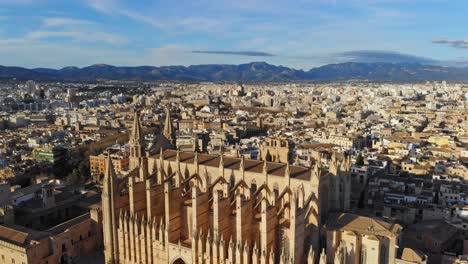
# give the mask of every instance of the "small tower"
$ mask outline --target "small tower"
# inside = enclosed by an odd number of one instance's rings
[[[170,111],[167,107],[165,111],[166,118],[165,116],[164,129],[163,134],[170,143],[174,146],[177,144],[175,144],[176,142],[175,133],[171,119],[170,115],[171,115]]]
[[[107,160],[106,166],[106,170],[103,182],[102,199],[103,222],[104,244],[106,250],[104,251],[105,255],[105,263],[112,263],[110,264],[118,263],[118,255],[117,232],[115,208],[115,194],[117,190],[117,181],[114,170],[110,155],[108,155]]]
[[[140,158],[143,157],[144,151],[144,146],[141,126],[139,118],[139,114],[136,110],[134,114],[134,118],[133,127],[130,135],[129,142],[130,152],[129,169],[132,170],[136,168],[140,165]]]

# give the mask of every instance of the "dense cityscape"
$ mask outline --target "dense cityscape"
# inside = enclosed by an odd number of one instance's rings
[[[0,264],[468,264],[468,0],[155,0],[0,0]]]
[[[1,84],[0,148],[1,202],[0,221],[0,254],[3,263],[148,263],[468,263],[468,231],[468,136],[467,85],[462,83],[431,82],[415,83],[378,83],[358,81],[319,83],[212,83],[110,81],[70,83],[63,82],[7,81]]]

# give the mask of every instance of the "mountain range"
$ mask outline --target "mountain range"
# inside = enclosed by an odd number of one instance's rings
[[[307,71],[272,65],[264,62],[253,62],[248,64],[232,65],[218,64],[183,66],[166,66],[156,67],[152,66],[124,67],[101,64],[80,68],[76,67],[67,67],[60,69],[38,68],[30,69],[19,67],[0,66],[0,78],[5,79],[30,80],[50,80],[87,81],[103,79],[124,80],[149,80],[208,81],[270,82],[289,81],[297,81],[301,80],[310,81],[362,80],[379,81],[429,81],[436,80],[459,81],[468,81],[468,68],[447,67],[409,63],[367,63],[351,62],[327,65],[311,69]]]

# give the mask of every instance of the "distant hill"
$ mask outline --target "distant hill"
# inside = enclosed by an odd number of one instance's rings
[[[308,71],[298,70],[282,66],[277,66],[262,62],[254,62],[246,64],[234,65],[214,64],[210,65],[172,66],[152,67],[154,66],[122,67],[103,64],[98,64],[82,68],[74,67],[67,67],[60,69],[51,69],[43,68],[29,69],[17,67],[0,66],[0,78],[15,78],[21,80],[68,80],[72,81],[104,79],[127,80],[169,80],[192,81],[240,81],[244,82],[255,81],[277,81],[308,80],[325,81],[358,79],[359,80],[390,81],[415,81],[436,80],[459,81],[468,81],[468,68],[447,67],[426,65],[411,63],[361,63],[353,62],[327,65],[315,68]]]

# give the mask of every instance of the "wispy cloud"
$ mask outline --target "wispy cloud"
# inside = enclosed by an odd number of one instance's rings
[[[371,63],[375,62],[398,63],[412,63],[429,64],[438,62],[432,59],[417,56],[390,51],[366,50],[361,50],[359,51],[350,51],[332,54],[331,56],[335,61],[342,62],[344,61],[349,62],[362,62]]]
[[[76,41],[89,42],[104,42],[108,44],[122,44],[127,42],[127,39],[125,37],[117,35],[104,32],[96,31],[81,31],[77,30],[73,31],[44,31],[38,30],[40,31],[34,31],[28,34],[25,38],[27,40],[39,40],[57,38],[66,38],[71,39]]]
[[[238,64],[252,62],[252,56],[231,56],[238,54],[224,53],[208,53],[211,56],[207,56],[207,53],[198,52],[196,50],[192,51],[193,47],[181,44],[171,44],[155,48],[149,49],[149,54],[147,57],[151,60],[150,64],[162,66],[173,65],[183,65],[187,66],[191,65],[210,64],[226,64],[227,58],[229,56],[229,64]],[[273,56],[267,57],[263,56],[264,60],[270,60],[277,57]]]
[[[99,12],[109,14],[123,16],[131,19],[137,21],[142,22],[148,24],[153,27],[158,28],[163,28],[163,24],[159,21],[153,17],[145,15],[139,12],[120,7],[116,1],[112,0],[87,0],[88,5],[92,8]]]
[[[29,33],[25,37],[26,40],[37,40],[57,38],[66,38],[83,42],[101,42],[109,44],[123,44],[128,42],[127,38],[123,36],[101,30],[98,24],[93,21],[66,17],[50,17],[42,19],[42,26],[38,29]]]
[[[59,17],[52,17],[48,18],[43,19],[43,26],[48,27],[67,26],[76,26],[91,25],[95,24],[94,22],[87,20]]]
[[[228,51],[210,50],[194,50],[196,51],[192,51],[192,53],[210,54],[225,55],[234,55],[243,56],[262,57],[271,57],[276,56],[275,54],[267,53],[268,52],[252,51]]]
[[[116,45],[128,43],[128,39],[124,36],[118,34],[110,33],[100,29],[99,25],[92,21],[79,19],[58,17],[50,17],[46,18],[43,18],[37,29],[27,32],[23,35],[15,38],[6,38],[0,39],[0,45],[10,45],[33,44],[42,41],[46,42],[55,39],[67,39],[75,42],[90,43],[102,43]]]
[[[468,39],[462,40],[453,40],[445,38],[438,38],[440,39],[436,39],[432,40],[432,43],[437,44],[442,44],[450,46],[455,48],[462,49],[468,49]]]
[[[126,17],[135,21],[146,24],[157,29],[173,33],[181,30],[210,32],[219,31],[223,29],[224,22],[219,19],[208,17],[195,17],[191,16],[172,18],[161,16],[164,18],[159,18],[159,16],[149,15],[139,10],[132,9],[122,5],[118,1],[112,0],[86,0],[89,6],[99,12],[107,14]]]

